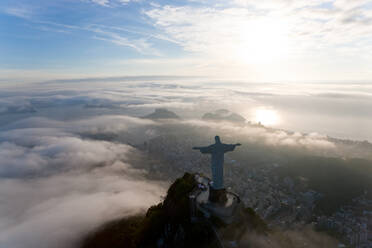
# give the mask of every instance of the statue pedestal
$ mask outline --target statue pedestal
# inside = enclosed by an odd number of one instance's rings
[[[211,186],[210,188],[209,197],[209,201],[215,203],[225,204],[227,200],[226,191],[226,189],[213,189]]]

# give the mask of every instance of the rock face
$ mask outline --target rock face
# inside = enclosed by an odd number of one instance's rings
[[[85,239],[80,247],[85,248],[123,247],[128,248],[141,247],[145,248],[156,247],[163,247],[167,248],[174,247],[206,247],[210,248],[217,247],[228,247],[230,243],[238,243],[242,235],[249,230],[259,233],[265,233],[267,229],[266,225],[252,209],[239,207],[239,220],[228,224],[217,216],[213,214],[206,216],[205,213],[197,210],[190,200],[193,193],[200,187],[200,183],[196,180],[194,174],[185,173],[183,177],[178,179],[171,185],[163,202],[149,208],[145,216],[135,216],[130,218],[114,221],[105,225],[90,235]]]
[[[150,119],[180,119],[180,117],[176,114],[175,113],[164,108],[157,108],[159,109],[154,109],[156,110],[152,113],[143,117],[143,118]]]
[[[229,111],[229,110],[224,109],[220,109],[212,113],[208,113],[204,114],[202,118],[203,120],[222,121],[228,121],[238,123],[243,123],[247,120],[245,118],[240,115]]]

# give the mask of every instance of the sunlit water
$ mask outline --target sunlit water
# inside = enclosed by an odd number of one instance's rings
[[[355,84],[348,84],[344,83],[336,84],[325,83],[311,84],[296,84],[270,84],[264,85],[254,84],[241,87],[241,91],[247,93],[253,101],[244,113],[247,118],[256,122],[261,122],[263,125],[295,131],[306,132],[315,132],[334,137],[340,138],[372,141],[372,84],[365,83]],[[255,106],[252,111],[251,106]]]

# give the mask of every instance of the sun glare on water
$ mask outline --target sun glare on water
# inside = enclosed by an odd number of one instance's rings
[[[260,123],[265,126],[270,126],[278,124],[280,120],[278,113],[275,110],[267,109],[260,108],[255,110],[255,121],[258,123]]]

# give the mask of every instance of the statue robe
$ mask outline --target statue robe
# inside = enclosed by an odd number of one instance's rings
[[[223,189],[224,188],[223,179],[224,173],[223,169],[224,159],[224,153],[234,150],[236,145],[219,143],[214,144],[206,147],[202,147],[200,150],[201,153],[206,154],[210,154],[212,155],[211,162],[212,172],[213,188],[217,190],[219,189]]]

